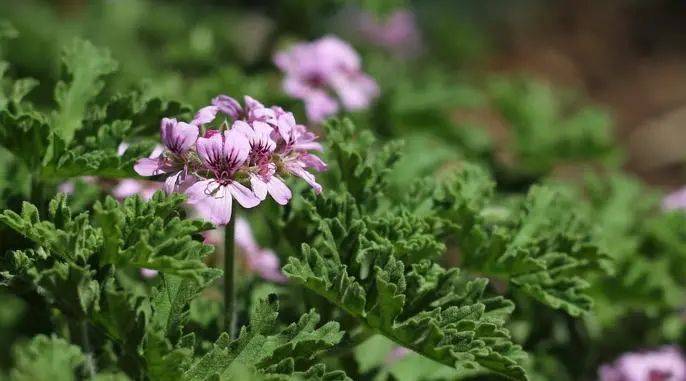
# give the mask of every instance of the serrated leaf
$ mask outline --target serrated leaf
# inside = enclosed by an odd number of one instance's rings
[[[587,292],[589,285],[585,279],[594,272],[605,271],[608,257],[593,238],[591,225],[580,210],[574,211],[574,199],[558,190],[548,187],[535,186],[521,203],[512,207],[499,206],[492,198],[494,185],[482,169],[468,165],[453,179],[447,182],[435,192],[433,209],[445,225],[445,231],[456,238],[462,253],[462,263],[465,268],[508,280],[516,287],[549,306],[564,310],[575,317],[591,309],[592,302]]]
[[[59,108],[53,117],[52,131],[69,145],[74,135],[81,127],[89,102],[100,93],[104,85],[102,77],[116,70],[117,64],[111,57],[109,51],[97,48],[87,41],[76,39],[63,51],[62,60],[65,68],[70,77],[70,82],[59,82],[55,91],[55,99]]]
[[[11,371],[9,379],[13,381],[67,381],[78,380],[76,370],[84,363],[85,358],[79,347],[72,345],[65,341],[56,337],[49,337],[42,335],[35,337],[28,343],[14,349],[15,368]]]
[[[206,354],[195,362],[185,373],[183,381],[204,381],[215,375],[221,379],[232,379],[246,369],[266,376],[270,379],[285,379],[281,376],[300,376],[315,377],[330,374],[335,379],[347,379],[339,372],[327,373],[321,366],[299,373],[293,368],[294,360],[310,360],[320,351],[330,348],[339,342],[344,334],[339,329],[338,323],[330,322],[318,327],[320,316],[313,311],[303,315],[298,322],[290,325],[284,329],[280,329],[276,320],[278,313],[278,298],[272,294],[265,300],[260,301],[252,311],[250,323],[247,327],[243,327],[238,338],[232,342],[227,334],[223,334]]]

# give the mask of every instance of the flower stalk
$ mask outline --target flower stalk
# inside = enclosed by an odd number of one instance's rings
[[[236,331],[235,322],[236,318],[235,303],[235,282],[234,278],[235,272],[235,218],[234,218],[235,211],[232,210],[232,215],[230,221],[225,225],[224,234],[224,328],[234,340]]]
[[[88,330],[88,322],[84,319],[80,324],[80,336],[81,342],[85,355],[86,360],[85,365],[89,380],[95,380],[97,371],[95,363],[95,359],[91,347],[89,335]]]

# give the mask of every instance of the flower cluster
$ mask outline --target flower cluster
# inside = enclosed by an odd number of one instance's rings
[[[613,363],[609,365],[605,365],[600,369],[599,376],[601,381],[682,381],[686,380],[686,361],[680,351],[676,347],[664,347],[654,351],[646,352],[628,353],[622,356]]]
[[[161,176],[165,178],[165,192],[185,192],[189,201],[203,218],[217,225],[226,225],[231,219],[233,198],[244,208],[254,208],[269,195],[280,205],[288,204],[292,193],[282,178],[291,175],[303,178],[318,194],[322,189],[309,169],[324,171],[327,165],[310,151],[321,151],[322,147],[316,140],[316,136],[303,125],[297,124],[293,115],[277,106],[267,107],[247,95],[243,105],[229,96],[221,95],[212,100],[212,104],[199,110],[190,123],[164,118],[161,123],[161,139],[165,150],[156,156],[140,159],[133,168],[140,176]],[[224,115],[223,120],[218,120],[218,115]]]
[[[345,109],[352,111],[366,108],[379,93],[378,87],[375,81],[361,70],[361,59],[350,45],[334,36],[327,36],[314,41],[297,44],[286,51],[278,52],[274,58],[275,63],[286,75],[283,86],[286,93],[305,102],[305,106],[308,119],[314,122],[319,122],[336,113],[339,108],[339,103],[332,93],[336,94]]]

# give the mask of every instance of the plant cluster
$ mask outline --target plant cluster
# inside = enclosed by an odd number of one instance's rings
[[[610,117],[581,96],[522,76],[482,74],[454,62],[479,59],[479,51],[446,40],[486,42],[441,16],[453,5],[416,6],[415,13],[394,1],[358,1],[352,9],[337,1],[307,2],[288,0],[266,9],[242,3],[235,8],[123,0],[94,2],[81,11],[84,17],[62,20],[53,7],[36,1],[0,6],[0,318],[0,380],[183,380],[403,380],[681,380],[686,373],[684,304],[686,300],[686,207],[679,193],[667,198],[621,170],[624,153],[614,140]],[[562,166],[579,168],[584,177],[556,176]],[[357,32],[335,28],[336,23],[361,26]]]

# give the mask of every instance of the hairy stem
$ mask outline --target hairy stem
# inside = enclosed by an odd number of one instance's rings
[[[235,327],[236,321],[234,280],[235,248],[234,238],[235,232],[235,214],[233,210],[229,223],[225,225],[224,244],[224,329],[230,334],[231,338],[235,338]]]
[[[94,380],[97,372],[95,362],[94,355],[91,348],[88,330],[88,322],[84,319],[80,325],[80,330],[81,342],[83,349],[85,353],[86,360],[86,364],[85,366],[88,373],[88,377],[90,380]]]

